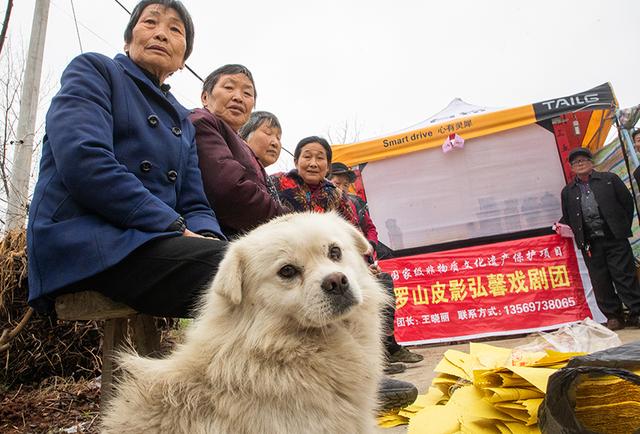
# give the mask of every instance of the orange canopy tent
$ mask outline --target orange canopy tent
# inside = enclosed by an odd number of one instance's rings
[[[549,228],[561,216],[559,193],[571,175],[566,156],[570,149],[581,145],[595,151],[603,147],[617,108],[617,102],[611,85],[606,83],[587,91],[509,109],[494,109],[471,105],[457,99],[442,111],[407,130],[361,142],[333,146],[333,159],[356,168],[368,200],[372,218],[378,229],[380,240],[401,255],[421,252],[427,246],[444,248],[446,243],[475,239],[479,242],[490,242],[509,234],[512,239],[529,232]],[[445,153],[441,148],[447,139],[455,135],[464,139],[464,147]]]

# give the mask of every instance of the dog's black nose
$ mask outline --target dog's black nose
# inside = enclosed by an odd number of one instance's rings
[[[349,290],[349,282],[346,276],[342,273],[338,272],[334,272],[325,277],[322,282],[321,286],[324,291],[330,294],[337,295],[342,295]]]

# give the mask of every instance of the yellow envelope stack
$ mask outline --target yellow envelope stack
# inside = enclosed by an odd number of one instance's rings
[[[538,409],[543,400],[549,376],[576,354],[550,352],[517,354],[517,363],[528,366],[512,366],[513,358],[512,350],[478,343],[471,343],[469,354],[454,350],[445,351],[443,358],[434,370],[437,374],[427,394],[419,396],[415,403],[395,414],[384,415],[379,420],[381,426],[394,426],[409,422],[408,434],[489,433],[503,434],[538,433]]]
[[[430,387],[427,393],[423,395],[419,395],[414,403],[409,406],[404,408],[399,411],[384,414],[378,417],[378,425],[384,427],[391,427],[408,424],[410,419],[420,411],[426,407],[438,405],[446,403],[446,399],[442,393],[436,387]]]
[[[640,427],[640,385],[634,384],[614,376],[602,376],[585,378],[581,380],[576,389],[576,416],[585,427],[595,432],[624,434],[634,432]],[[635,374],[640,374],[637,370]]]

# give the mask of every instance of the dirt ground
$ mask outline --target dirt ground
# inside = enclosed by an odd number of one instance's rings
[[[97,426],[99,419],[99,379],[75,382],[59,378],[52,378],[37,387],[20,386],[15,389],[7,391],[0,390],[0,433],[16,434],[21,433],[97,433]],[[436,345],[411,348],[425,357],[424,361],[409,366],[406,372],[393,376],[399,379],[409,381],[416,385],[420,393],[426,392],[434,376],[433,370],[447,349],[456,349],[468,352],[468,344]],[[532,337],[498,339],[483,342],[499,346],[511,348],[530,342]],[[618,332],[623,343],[640,340],[640,329],[625,329]],[[400,434],[408,432],[406,426],[385,429],[380,428],[380,433],[391,434]]]
[[[0,433],[6,434],[29,433],[98,433],[97,426],[99,410],[100,384],[99,380],[83,381],[76,381],[60,378],[52,378],[37,387],[31,386],[20,386],[16,389],[7,391],[0,391]]]

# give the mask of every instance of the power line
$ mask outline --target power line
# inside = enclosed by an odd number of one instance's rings
[[[118,50],[122,49],[115,46],[108,40],[104,38],[82,22],[83,21],[78,21],[78,25],[91,34],[101,41],[107,46],[116,51],[120,51]],[[59,12],[65,15],[66,17],[73,18],[70,14],[68,14],[67,10],[60,5],[56,4],[56,2],[52,0],[52,5],[57,8]]]
[[[81,53],[83,53],[83,51],[80,34],[79,32],[78,23],[75,11],[74,4],[73,0],[70,0],[73,16],[77,36],[80,49]]]
[[[204,80],[190,67],[185,63],[185,68],[190,72],[198,79],[202,82],[204,82]],[[130,15],[131,15],[131,12],[118,0],[114,0],[118,5]]]
[[[185,68],[190,72],[198,79],[202,82],[204,82],[204,80],[192,69],[185,63]]]
[[[115,0],[114,0],[116,3],[130,15],[131,15],[131,12],[121,3],[119,2],[121,1]]]

